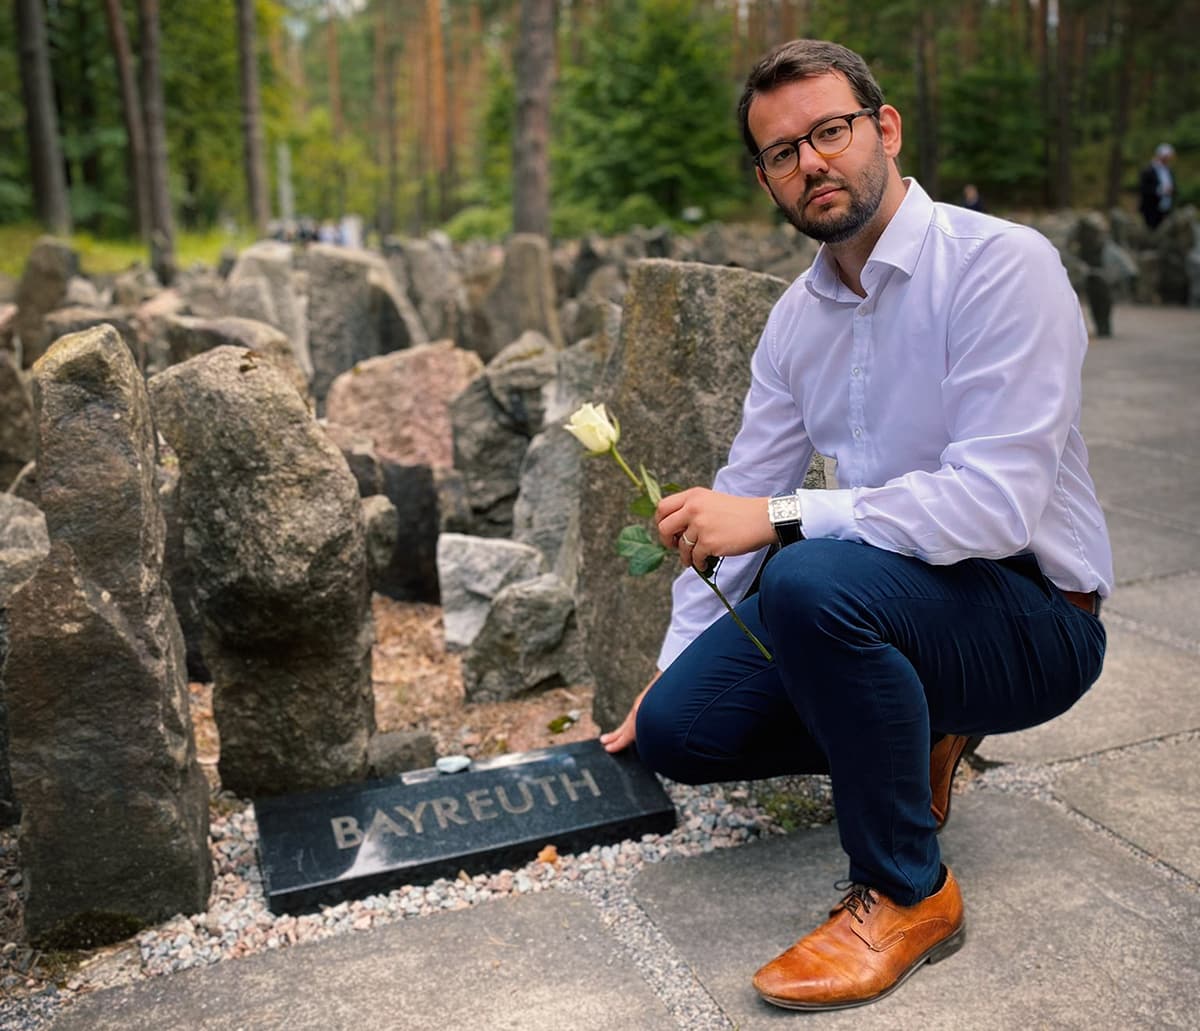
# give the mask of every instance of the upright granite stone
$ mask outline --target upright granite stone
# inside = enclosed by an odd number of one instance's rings
[[[538,548],[548,570],[556,574],[569,590],[574,591],[577,583],[580,540],[580,494],[585,453],[577,441],[558,424],[548,428],[533,438],[524,456],[520,471],[519,492],[513,508],[513,540]]]
[[[307,375],[302,368],[292,345],[284,331],[264,322],[242,317],[226,317],[206,319],[172,315],[165,320],[165,335],[169,350],[171,364],[178,364],[215,347],[224,345],[244,347],[255,351],[282,371],[305,401],[310,400]]]
[[[457,348],[447,340],[424,344],[365,360],[333,381],[326,399],[326,420],[371,438],[380,459],[403,464],[421,464],[436,468],[453,465],[453,450],[450,404],[484,368],[476,353]]]
[[[513,507],[518,491],[521,464],[530,438],[510,419],[491,392],[486,375],[480,375],[451,404],[454,446],[454,467],[462,473],[472,513],[472,532],[479,536],[508,537],[512,531]]]
[[[439,580],[441,585],[445,643],[448,650],[459,651],[468,648],[483,627],[493,599],[507,585],[535,578],[544,572],[543,559],[533,547],[509,540],[478,537],[454,533],[442,533],[438,539],[437,556]]]
[[[749,361],[770,309],[787,285],[781,280],[743,270],[649,259],[633,263],[620,337],[595,400],[605,403],[621,422],[621,452],[632,462],[641,462],[664,481],[708,485],[724,461],[740,422],[744,396],[749,384]],[[577,601],[591,668],[597,683],[594,707],[596,721],[605,728],[617,725],[650,677],[669,618],[672,564],[667,562],[655,573],[641,578],[627,575],[613,548],[618,532],[632,521],[627,509],[631,497],[619,472],[608,462],[585,462],[581,509],[587,513],[582,545]]]
[[[557,373],[557,358],[562,348],[555,348],[545,336],[531,329],[524,332],[486,365],[485,374],[490,392],[509,423],[527,437],[531,437],[541,431],[546,404],[545,398]]]
[[[214,713],[221,739],[220,775],[224,786],[240,795],[276,794],[356,780],[366,772],[367,743],[375,721],[370,676],[371,627],[364,522],[357,484],[340,452],[313,420],[293,387],[273,365],[243,348],[221,346],[168,370],[149,381],[157,424],[180,462],[179,508],[184,525],[184,545],[205,627],[204,656],[214,678]]]
[[[591,682],[582,638],[577,627],[574,600],[566,586],[554,574],[545,574],[534,579],[512,584],[499,591],[493,600],[484,625],[467,650],[462,667],[465,696],[468,702],[501,701],[557,687]]]
[[[408,275],[409,292],[431,339],[444,339],[461,340],[463,323],[466,317],[467,297],[458,262],[449,240],[435,234],[426,239],[404,241],[403,256]]]
[[[507,244],[501,276],[484,300],[481,307],[488,328],[487,339],[478,343],[484,360],[490,360],[527,330],[535,330],[547,338],[555,348],[562,348],[563,342],[558,320],[556,292],[549,248],[545,239],[535,234],[515,234]]]
[[[50,549],[44,515],[37,507],[13,495],[0,492],[0,828],[11,826],[20,816],[13,792],[9,759],[8,714],[4,688],[4,668],[8,650],[7,611],[9,600],[20,586],[32,577]]]
[[[439,596],[435,559],[436,544],[445,501],[440,478],[451,470],[453,459],[450,402],[483,369],[477,354],[455,347],[449,340],[431,344],[423,344],[364,361],[335,380],[325,401],[328,426],[342,441],[356,433],[373,443],[381,482],[372,493],[385,493],[398,512],[398,531],[394,553],[379,574],[374,588],[392,598],[436,602]],[[364,463],[351,462],[361,483]]]
[[[396,287],[390,272],[382,258],[371,253],[318,244],[308,250],[307,261],[310,288],[308,306],[308,338],[313,367],[313,392],[319,403],[323,401],[334,379],[363,360],[400,348],[426,342],[425,332],[407,300]]]
[[[28,258],[18,288],[16,300],[18,308],[15,330],[22,343],[22,365],[28,369],[44,351],[43,320],[48,312],[64,303],[69,282],[79,271],[78,255],[66,242],[49,236],[38,238]]]
[[[127,313],[119,309],[106,310],[102,308],[72,305],[59,308],[45,314],[43,322],[43,336],[37,353],[44,353],[59,337],[105,324],[110,325],[117,330],[135,355],[138,351],[137,333]]]
[[[17,475],[35,457],[35,438],[32,399],[13,353],[0,350],[0,490],[6,490]]]
[[[303,298],[296,291],[293,280],[293,251],[290,245],[277,241],[259,241],[241,252],[229,274],[227,282],[229,314],[265,321],[283,331],[287,336],[298,364],[308,379],[312,379],[313,369],[308,340],[308,329]],[[250,286],[246,288],[241,285],[248,282]]]
[[[154,482],[155,438],[143,378],[115,329],[101,327],[61,338],[34,367],[40,497],[50,540],[50,553],[10,604],[10,652],[5,675],[11,723],[13,789],[22,806],[20,852],[26,885],[25,926],[31,940],[49,945],[80,946],[115,940],[176,913],[204,910],[213,873],[207,844],[208,786],[198,763],[189,713],[180,630],[162,574],[165,529]]]

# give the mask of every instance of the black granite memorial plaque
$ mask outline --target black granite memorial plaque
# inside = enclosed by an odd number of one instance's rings
[[[632,750],[610,756],[596,739],[476,762],[468,770],[454,775],[427,768],[392,778],[255,802],[265,896],[272,913],[296,912],[459,873],[476,874],[524,864],[550,843],[563,854],[675,827],[676,810],[656,777],[641,764]]]

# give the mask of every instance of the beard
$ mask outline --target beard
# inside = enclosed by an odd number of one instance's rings
[[[777,206],[793,227],[803,234],[820,243],[837,244],[852,238],[870,222],[880,207],[888,181],[887,157],[880,142],[871,163],[864,169],[857,184],[852,185],[848,180],[827,176],[805,181],[805,192],[793,207],[782,203],[772,187],[770,191]],[[845,189],[850,201],[849,209],[840,214],[829,214],[810,217],[805,215],[807,203],[815,193],[830,186]]]

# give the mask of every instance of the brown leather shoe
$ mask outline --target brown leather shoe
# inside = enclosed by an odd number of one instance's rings
[[[945,735],[933,747],[930,758],[930,783],[932,795],[931,807],[938,832],[944,827],[949,817],[952,794],[951,790],[957,766],[964,755],[973,753],[983,739],[982,736]]]
[[[934,963],[952,954],[963,944],[965,935],[962,899],[956,882],[947,868],[945,883],[937,893],[911,907],[898,906],[875,890],[856,884],[832,911],[828,921],[757,972],[752,983],[766,1001],[781,1007],[799,1010],[839,1009],[866,1004],[887,996],[924,963]]]

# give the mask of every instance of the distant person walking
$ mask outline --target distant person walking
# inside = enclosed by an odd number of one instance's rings
[[[1148,228],[1155,229],[1173,208],[1175,187],[1174,178],[1170,167],[1175,155],[1174,147],[1167,143],[1162,143],[1156,149],[1155,154],[1149,165],[1142,171],[1139,182],[1140,196],[1140,210]]]
[[[984,212],[985,210],[980,194],[976,186],[972,182],[964,185],[962,195],[961,206],[974,211]]]

